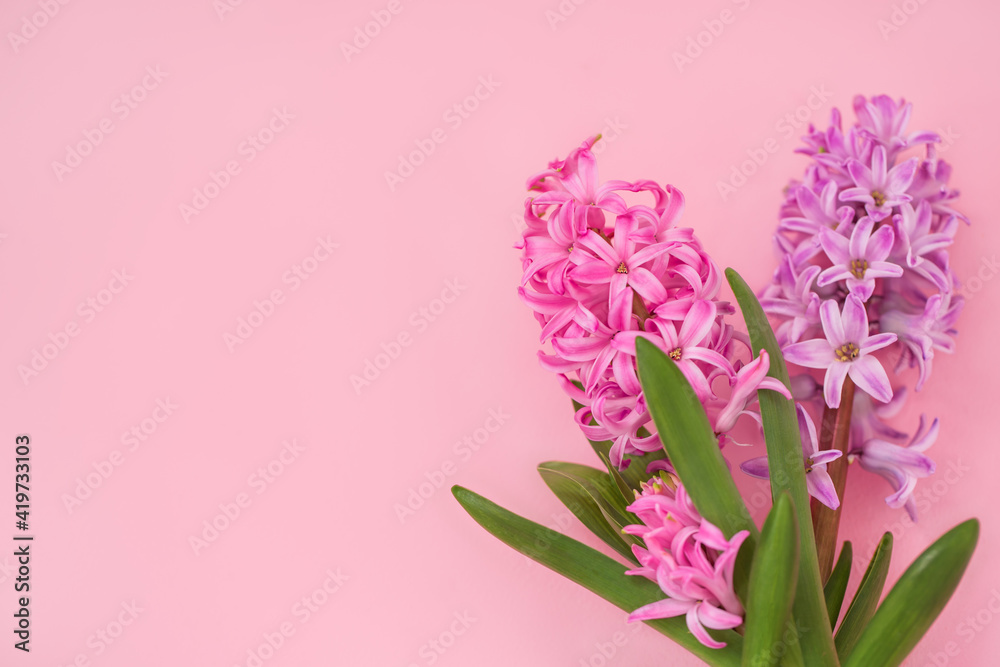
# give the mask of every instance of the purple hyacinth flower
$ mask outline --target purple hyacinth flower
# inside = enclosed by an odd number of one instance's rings
[[[817,279],[817,286],[823,287],[845,279],[849,292],[856,295],[863,301],[867,301],[874,291],[876,278],[899,277],[903,275],[902,267],[886,260],[892,249],[894,241],[894,235],[892,227],[886,225],[873,232],[874,222],[872,218],[865,216],[857,223],[849,239],[838,233],[829,229],[823,229],[820,233],[820,241],[824,251],[834,264],[820,273]]]
[[[850,376],[857,386],[881,402],[888,402],[892,397],[892,389],[885,371],[880,362],[870,354],[897,341],[897,334],[883,333],[870,336],[867,315],[864,305],[857,296],[850,294],[847,298],[841,313],[835,300],[824,301],[820,307],[820,315],[825,337],[804,341],[787,346],[783,350],[786,361],[810,368],[825,369],[824,394],[828,407],[839,408],[843,383],[846,377]]]
[[[826,469],[826,464],[842,457],[842,452],[838,450],[818,450],[818,439],[814,423],[800,403],[796,404],[799,428],[806,474],[807,487],[809,494],[831,509],[838,509],[840,502],[833,481]],[[769,479],[769,470],[766,456],[749,459],[740,465],[741,470],[750,476],[763,479]]]
[[[919,161],[916,157],[887,170],[887,156],[884,146],[876,146],[872,153],[870,168],[858,160],[848,160],[847,169],[857,187],[844,189],[840,194],[841,201],[851,201],[864,203],[868,214],[877,222],[889,216],[893,207],[912,200],[907,191],[914,178]]]

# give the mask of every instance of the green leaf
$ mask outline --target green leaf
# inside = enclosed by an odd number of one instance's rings
[[[868,624],[844,667],[868,667],[872,665],[883,667],[896,667],[905,659],[935,620],[953,593],[963,575],[978,541],[980,526],[978,520],[971,519],[960,524],[941,537],[918,557],[903,574],[889,593]]]
[[[454,486],[451,491],[466,511],[485,529],[511,547],[602,597],[621,609],[630,612],[664,597],[658,585],[641,576],[627,576],[623,565],[591,548],[557,532],[521,517],[462,487]],[[685,618],[681,617],[646,621],[646,624],[668,637],[712,666],[721,667],[735,667],[739,666],[743,639],[732,630],[710,631],[712,635],[727,645],[721,649],[711,649],[701,644],[687,629]]]
[[[798,540],[796,520],[788,492],[780,495],[765,521],[751,570],[745,620],[746,627],[742,660],[743,667],[763,667],[777,664],[780,659],[788,653],[788,647],[782,637],[786,630],[793,602],[798,568]],[[793,644],[798,645],[797,636]]]
[[[849,580],[853,559],[853,550],[851,541],[845,541],[841,549],[841,553],[831,574],[824,588],[824,595],[826,600],[828,615],[830,619],[831,629],[835,628],[839,617]]]
[[[835,641],[838,654],[843,662],[850,656],[855,646],[875,612],[882,593],[890,564],[893,542],[892,532],[886,532],[880,541],[836,635]]]
[[[802,630],[801,642],[803,651],[817,667],[836,667],[837,658],[820,575],[802,456],[801,442],[794,402],[771,390],[760,390],[758,396],[767,449],[772,499],[787,491],[790,495],[798,525],[800,563],[793,614]],[[726,269],[726,275],[746,322],[754,355],[759,356],[761,350],[766,350],[769,358],[769,375],[790,388],[788,371],[773,331],[757,298],[743,279],[733,269]]]
[[[617,468],[611,463],[609,458],[605,455],[601,455],[601,459],[605,466],[611,479],[615,484],[619,491],[620,497],[627,507],[636,499],[633,490],[621,475]],[[638,523],[637,516],[635,523]]]
[[[750,536],[740,554],[746,550],[748,558],[753,554],[758,532],[738,491],[701,403],[676,363],[652,343],[640,337],[636,342],[639,376],[647,404],[670,461],[701,515],[720,528],[728,538],[741,530],[749,530]],[[745,576],[750,572],[748,559]]]
[[[620,495],[608,476],[604,472],[581,465],[553,461],[540,464],[538,469],[544,481],[560,500],[591,532],[632,563],[638,565],[638,561],[633,554],[630,545],[639,542],[631,536],[623,536],[621,531],[624,526],[639,521],[630,519],[620,500]]]

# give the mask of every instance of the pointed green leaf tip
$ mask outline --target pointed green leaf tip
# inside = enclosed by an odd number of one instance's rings
[[[960,524],[941,537],[918,557],[903,574],[876,612],[862,634],[849,658],[844,663],[844,667],[898,666],[912,650],[938,616],[953,593],[965,571],[978,541],[980,527],[979,520],[971,519]]]
[[[452,486],[453,495],[467,512],[486,530],[514,549],[588,589],[623,610],[630,612],[664,597],[658,585],[641,576],[625,576],[626,566],[571,538],[519,516],[460,486]],[[712,631],[714,637],[727,644],[723,649],[711,649],[701,644],[688,630],[685,618],[681,617],[645,621],[647,625],[668,637],[713,667],[739,667],[744,638],[732,630]]]
[[[848,584],[853,561],[853,549],[851,541],[845,541],[841,549],[841,553],[833,570],[824,588],[824,593],[831,625],[831,629],[835,629],[840,613]]]
[[[799,644],[793,625],[787,624],[793,603],[798,570],[798,532],[794,510],[788,492],[779,496],[765,522],[751,569],[749,591],[745,617],[746,628],[742,667],[765,667],[778,664],[789,652],[790,644]]]
[[[875,611],[882,594],[891,559],[893,540],[892,533],[888,532],[883,535],[862,579],[835,638],[835,642],[838,654],[842,660],[846,659],[851,653]]]

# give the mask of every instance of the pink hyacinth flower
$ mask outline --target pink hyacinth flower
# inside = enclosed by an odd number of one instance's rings
[[[726,644],[713,639],[706,629],[732,629],[742,625],[744,610],[733,587],[733,570],[740,547],[749,535],[748,531],[740,531],[728,540],[718,528],[700,516],[680,483],[673,490],[658,478],[643,484],[643,491],[628,509],[636,514],[644,524],[625,526],[624,533],[640,536],[646,548],[635,545],[633,550],[642,567],[627,571],[630,575],[641,575],[657,582],[667,598],[646,605],[629,614],[628,621],[633,622],[685,615],[688,629],[703,644],[711,648],[723,648]]]

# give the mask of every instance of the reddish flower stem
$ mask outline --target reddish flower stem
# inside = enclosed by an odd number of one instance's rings
[[[837,510],[831,510],[814,498],[811,502],[811,509],[821,577],[825,584],[832,570],[835,557],[841,512],[843,506],[848,464],[847,455],[855,385],[851,379],[846,377],[842,390],[840,408],[825,407],[821,425],[819,450],[836,449],[844,453],[840,458],[827,464],[827,470],[833,481],[840,504]]]

